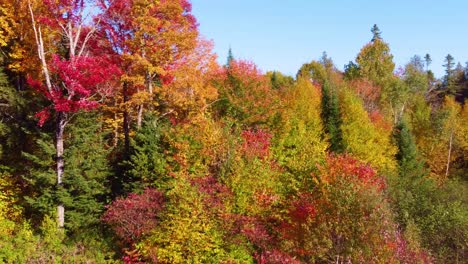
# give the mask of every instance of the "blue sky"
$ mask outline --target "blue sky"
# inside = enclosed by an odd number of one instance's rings
[[[445,56],[449,53],[464,66],[468,58],[468,0],[392,0],[261,0],[192,0],[193,12],[199,22],[201,34],[215,43],[214,51],[218,54],[220,63],[225,62],[229,47],[231,47],[235,57],[254,61],[263,71],[277,70],[293,76],[303,63],[319,58],[324,50],[334,61],[336,66],[340,69],[351,60],[354,60],[359,51],[372,37],[370,30],[373,24],[377,24],[382,32],[383,39],[389,44],[397,67],[406,64],[413,55],[423,56],[429,52],[433,61],[430,67],[439,78],[444,74],[443,66]]]

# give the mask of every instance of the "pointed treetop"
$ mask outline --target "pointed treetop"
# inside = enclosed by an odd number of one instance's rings
[[[426,66],[426,70],[427,72],[428,68],[432,61],[430,54],[427,53],[424,58]]]
[[[381,36],[381,32],[377,25],[375,24],[374,24],[371,30],[371,31],[373,34],[372,42],[373,42],[378,39],[380,40],[382,39]]]
[[[230,47],[228,52],[227,61],[226,65],[229,66],[230,66],[231,62],[235,59],[234,58],[231,47]]]

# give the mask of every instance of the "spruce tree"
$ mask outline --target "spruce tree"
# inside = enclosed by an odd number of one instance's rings
[[[67,135],[67,147],[64,154],[68,161],[65,171],[70,176],[64,180],[63,185],[58,188],[55,181],[54,160],[55,155],[54,142],[48,133],[40,133],[30,153],[23,153],[27,166],[24,179],[28,184],[28,188],[26,200],[28,204],[28,214],[32,216],[34,222],[41,221],[44,215],[54,215],[57,202],[63,203],[67,210],[65,214],[66,222],[65,226],[67,230],[77,234],[81,230],[94,227],[100,223],[101,214],[109,197],[108,179],[110,174],[110,169],[107,159],[108,153],[104,141],[105,133],[102,129],[102,124],[98,113],[78,113],[70,125]],[[52,130],[44,126],[43,130]]]
[[[371,31],[373,34],[372,42],[375,42],[377,40],[382,40],[381,36],[381,32],[377,25],[375,24],[374,24],[371,30]]]
[[[416,145],[414,137],[405,121],[401,120],[395,128],[394,133],[394,138],[396,143],[398,147],[398,152],[396,158],[399,163],[400,168],[399,173],[401,177],[421,177],[426,173],[424,169],[424,165],[419,156]]]
[[[451,94],[455,94],[457,89],[456,85],[455,74],[455,64],[454,57],[449,54],[445,57],[445,62],[447,63],[443,65],[445,68],[446,75],[444,77],[443,83],[445,87],[447,93]]]
[[[325,81],[322,86],[322,114],[321,112],[325,132],[328,134],[330,143],[330,151],[337,153],[342,153],[344,150],[342,135],[341,126],[341,120],[339,108],[338,98],[336,92],[330,88],[330,83],[327,81]]]
[[[233,49],[229,48],[227,59],[226,66],[229,67],[230,67],[231,63],[234,59],[233,52],[232,54],[232,50]]]
[[[132,144],[130,157],[128,161],[124,162],[129,170],[125,174],[126,181],[123,185],[126,193],[135,192],[140,192],[149,187],[161,189],[167,189],[169,178],[166,173],[166,159],[163,151],[169,146],[164,146],[163,137],[163,132],[167,127],[164,122],[153,115],[148,114],[145,118],[142,128],[138,131]]]

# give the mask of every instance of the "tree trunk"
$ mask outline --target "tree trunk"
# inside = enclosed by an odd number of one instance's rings
[[[127,90],[127,85],[128,85],[125,81],[123,84],[123,97],[124,105],[123,122],[124,142],[124,147],[125,155],[128,155],[130,150],[130,135],[129,137],[130,129],[130,118],[127,105],[126,103],[129,101],[128,91]]]
[[[66,125],[66,115],[62,112],[58,112],[56,119],[56,166],[57,182],[58,188],[61,188],[63,184],[64,168],[64,156],[63,158],[64,150],[64,143],[63,139],[64,129]],[[63,204],[59,203],[57,210],[57,214],[58,220],[57,218],[59,228],[62,228],[64,226],[65,210]]]
[[[453,130],[450,135],[449,142],[449,148],[447,158],[446,173],[445,175],[447,180],[449,174],[449,170],[451,157],[452,146],[453,138]]]
[[[137,126],[138,131],[141,127],[142,123],[142,119],[143,115],[144,105],[142,104],[138,106],[137,124]]]

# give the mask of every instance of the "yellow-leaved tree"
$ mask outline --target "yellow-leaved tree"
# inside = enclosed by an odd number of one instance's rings
[[[285,107],[282,115],[284,121],[276,136],[274,150],[276,159],[292,173],[301,178],[307,179],[309,174],[316,166],[316,164],[324,160],[328,144],[323,135],[323,126],[320,113],[321,111],[321,95],[320,88],[312,84],[310,80],[300,76],[295,85],[285,91],[284,102]]]
[[[391,130],[373,124],[366,110],[364,109],[362,100],[356,95],[352,91],[343,89],[340,94],[340,110],[342,118],[342,122],[343,142],[345,146],[345,151],[351,154],[358,159],[369,164],[381,173],[395,170],[397,166],[395,155],[398,149],[392,144],[391,137]]]

